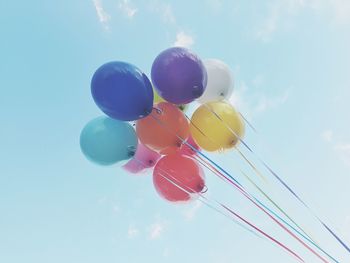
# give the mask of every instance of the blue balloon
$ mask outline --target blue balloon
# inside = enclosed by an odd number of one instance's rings
[[[138,140],[134,128],[129,123],[116,120],[106,117],[99,117],[90,121],[83,129],[80,136],[80,146],[82,151],[87,158],[88,159],[93,162],[102,165],[110,165],[122,161],[126,161],[130,159],[134,156],[138,142]]]
[[[91,90],[94,101],[101,110],[110,117],[118,120],[127,121],[133,121],[145,117],[152,112],[153,102],[153,89],[150,81],[142,71],[132,64],[117,61],[107,63],[98,68],[94,74],[91,83]]]

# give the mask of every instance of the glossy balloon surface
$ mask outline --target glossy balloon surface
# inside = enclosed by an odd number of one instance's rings
[[[154,169],[153,176],[153,183],[159,195],[165,199],[172,202],[185,201],[189,201],[193,196],[192,194],[201,192],[205,186],[205,180],[203,171],[196,161],[190,157],[179,154],[166,155],[161,159],[158,162]]]
[[[233,91],[234,86],[232,73],[228,65],[221,61],[216,59],[210,59],[203,61],[208,75],[207,86],[202,96],[197,100],[201,103],[204,103],[214,101],[218,101],[222,100],[229,99]]]
[[[174,47],[163,51],[158,55],[153,63],[151,75],[154,86],[160,96],[167,101],[176,104],[186,104],[200,97],[203,93],[206,87],[207,81],[207,75],[206,70],[200,58],[188,49],[179,47]]]
[[[237,144],[244,134],[244,123],[238,112],[229,104],[225,102],[210,102],[200,106],[194,113],[191,119],[191,127],[190,125],[191,134],[196,143],[203,149],[207,151],[218,151],[232,148]]]
[[[127,121],[133,121],[145,117],[151,112],[153,104],[153,91],[151,83],[145,74],[135,66],[131,64],[117,61],[107,63],[98,68],[94,74],[91,83],[91,91],[94,101],[101,110],[110,117],[118,120]]]
[[[189,135],[189,125],[188,121],[182,112],[173,104],[166,102],[162,102],[155,105],[155,108],[149,116],[137,121],[136,126],[136,130],[138,137],[143,144],[153,150],[162,154],[169,154],[179,150],[181,148],[183,140],[187,139]]]
[[[125,170],[131,173],[135,174],[139,174],[146,169],[154,167],[159,159],[160,159],[161,155],[145,146],[141,143],[139,143],[135,154],[133,158],[126,164],[123,167]]]
[[[128,123],[112,119],[108,117],[98,117],[89,122],[83,129],[80,136],[80,146],[82,151],[87,158],[88,159],[93,162],[102,165],[110,165],[133,158],[137,145],[137,139],[136,134],[132,126]]]

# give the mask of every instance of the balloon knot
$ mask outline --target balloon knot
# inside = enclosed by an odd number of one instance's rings
[[[134,146],[129,146],[128,149],[128,157],[133,157],[135,155],[136,151],[136,147]]]
[[[201,193],[203,194],[207,192],[208,191],[208,187],[206,185],[202,186],[204,185],[200,185],[200,186],[202,189]]]
[[[153,108],[156,112],[158,114],[162,114],[163,113],[162,109],[161,109],[157,107],[153,107]]]
[[[202,92],[199,86],[195,85],[196,86],[193,86],[192,94],[197,97],[201,96],[202,94]]]

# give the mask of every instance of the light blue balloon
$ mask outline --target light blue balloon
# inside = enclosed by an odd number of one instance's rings
[[[83,129],[80,136],[80,146],[82,151],[86,158],[95,163],[102,165],[109,165],[128,160],[134,156],[138,141],[134,128],[129,123],[112,119],[108,117],[99,117],[90,121]]]

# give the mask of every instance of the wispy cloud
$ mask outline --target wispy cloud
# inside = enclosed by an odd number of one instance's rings
[[[283,104],[288,100],[289,96],[289,92],[287,89],[283,94],[271,97],[266,95],[262,94],[258,100],[257,106],[255,107],[254,112],[255,112],[259,113],[264,112],[267,110],[276,108]]]
[[[138,227],[137,229],[134,225],[130,224],[128,230],[127,235],[128,239],[132,239],[136,238],[139,234],[139,232]]]
[[[102,5],[102,1],[100,0],[93,0],[93,2],[99,21],[103,26],[105,30],[109,30],[109,23],[111,19],[111,17],[104,9]]]
[[[166,247],[165,249],[164,247],[163,253],[163,257],[168,258],[169,258],[170,254],[170,249]]]
[[[138,9],[134,7],[130,0],[120,0],[118,4],[118,7],[121,12],[127,17],[131,19],[133,18],[138,11]]]
[[[114,205],[112,208],[113,212],[116,214],[120,213],[121,210],[119,206],[118,205]]]
[[[327,143],[329,144],[333,151],[335,151],[338,156],[345,164],[350,165],[350,143],[348,142],[340,142],[336,137],[333,131],[329,129],[324,131],[321,134],[321,139]]]
[[[350,143],[337,143],[334,148],[338,153],[340,158],[345,164],[350,165]]]
[[[335,21],[340,24],[349,24],[350,22],[350,1],[348,0],[329,0],[330,3],[333,9],[334,14],[335,18]]]
[[[155,14],[159,15],[163,22],[169,24],[176,25],[176,18],[174,14],[172,6],[168,3],[164,3],[163,1],[158,0],[154,0],[150,2],[149,6],[152,12],[157,13]]]
[[[298,15],[303,11],[306,10],[312,15],[324,15],[325,17],[329,17],[337,24],[350,24],[350,0],[314,0],[310,1],[306,0],[275,0],[271,2],[268,2],[267,9],[267,13],[264,19],[258,22],[257,28],[255,32],[255,37],[264,42],[270,42],[275,32],[286,26],[285,22]]]
[[[176,38],[176,39],[173,45],[176,46],[189,48],[190,47],[194,44],[194,39],[191,35],[184,33],[186,32],[181,31],[177,33]]]
[[[190,221],[194,219],[198,211],[202,206],[202,204],[201,202],[197,200],[188,208],[183,212],[183,214],[185,218],[185,220]]]
[[[326,142],[331,142],[333,139],[333,131],[331,130],[326,130],[321,133],[321,138]]]
[[[287,102],[290,96],[290,89],[285,89],[282,93],[274,95],[267,95],[260,91],[252,91],[244,81],[238,83],[237,87],[230,99],[230,102],[242,111],[248,118],[252,119],[257,116],[265,112],[279,108]],[[260,87],[263,77],[259,75],[259,78],[253,80],[252,83],[258,82]]]
[[[156,222],[158,223],[155,223],[150,226],[149,237],[152,240],[160,238],[163,233],[164,229],[164,227],[165,227],[163,223],[160,222]]]
[[[206,0],[206,3],[208,7],[211,11],[215,13],[219,13],[222,9],[223,4],[222,0]]]
[[[266,42],[270,41],[272,35],[277,29],[278,22],[280,18],[281,12],[279,5],[273,5],[270,10],[268,15],[265,19],[265,20],[261,22],[261,24],[257,30],[256,34],[256,38],[264,42]]]
[[[278,30],[282,23],[282,20],[287,18],[298,13],[301,9],[305,7],[305,0],[276,0],[273,2],[269,2],[267,14],[263,21],[260,21],[258,28],[255,35],[257,39],[259,39],[264,42],[267,42],[271,40],[273,34]]]

